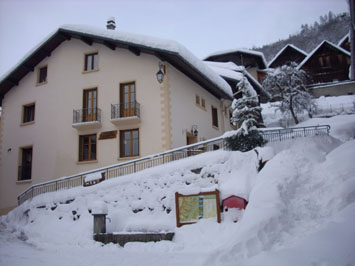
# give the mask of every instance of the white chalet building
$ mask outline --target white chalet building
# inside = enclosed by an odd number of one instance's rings
[[[164,151],[219,136],[231,129],[229,121],[229,108],[232,98],[232,91],[228,83],[203,62],[178,43],[145,36],[134,35],[111,29],[100,29],[77,25],[66,25],[59,28],[36,47],[11,70],[0,79],[0,96],[2,111],[0,131],[0,213],[3,214],[17,205],[17,196],[30,186],[73,174]],[[198,130],[198,137],[191,134],[193,128]],[[158,82],[156,73],[162,74],[163,79]]]

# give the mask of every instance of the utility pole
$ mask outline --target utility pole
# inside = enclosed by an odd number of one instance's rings
[[[350,15],[351,19],[350,32],[350,36],[351,52],[351,69],[350,78],[351,80],[355,80],[355,31],[355,0],[347,0],[349,1]]]

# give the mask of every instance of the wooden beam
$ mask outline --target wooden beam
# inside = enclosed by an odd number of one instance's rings
[[[58,34],[66,40],[71,40],[71,36],[63,32],[61,32]]]
[[[138,48],[132,46],[128,46],[128,50],[137,56],[141,56],[140,55],[141,50]]]
[[[112,50],[115,50],[116,49],[116,45],[114,43],[106,41],[104,41],[103,44],[107,47]]]
[[[46,55],[46,56],[50,57],[51,55],[51,51],[49,51],[45,49],[43,49],[43,50]]]
[[[7,81],[14,85],[18,86],[19,84],[19,82],[17,81],[11,80],[13,79],[8,78]]]
[[[155,52],[154,55],[160,59],[160,60],[164,62],[167,61],[166,57],[162,54],[158,52]]]
[[[83,36],[79,39],[90,46],[92,45],[93,41],[92,39],[85,37],[84,38]]]
[[[34,67],[32,66],[28,66],[30,65],[23,64],[22,66],[27,70],[33,72],[34,71]]]

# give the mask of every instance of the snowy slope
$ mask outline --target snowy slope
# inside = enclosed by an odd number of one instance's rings
[[[0,265],[69,265],[258,265],[355,265],[355,228],[352,223],[355,218],[355,142],[354,135],[355,115],[322,119],[322,124],[329,122],[334,129],[334,135],[315,138],[307,138],[271,144],[259,150],[259,155],[270,160],[261,171],[257,172],[258,158],[254,150],[246,153],[221,151],[211,152],[140,172],[129,176],[107,181],[91,187],[67,190],[39,196],[15,209],[6,216],[1,217],[0,232]],[[197,224],[175,228],[174,191],[196,192],[217,187],[221,190],[221,199],[233,194],[246,197],[249,203],[239,223],[233,223],[231,217],[224,216],[221,225],[212,220],[202,220]],[[107,224],[109,232],[160,231],[176,231],[174,242],[142,243],[129,243],[123,248],[113,244],[104,246],[92,240],[92,217],[89,212],[97,202],[106,203],[111,221]],[[195,174],[191,170],[202,167],[201,173]],[[308,120],[308,124],[318,124],[316,120]]]

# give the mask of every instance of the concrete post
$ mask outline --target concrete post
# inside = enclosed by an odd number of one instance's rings
[[[94,229],[94,234],[99,234],[106,233],[106,214],[93,214],[94,218],[94,226],[93,231]]]

